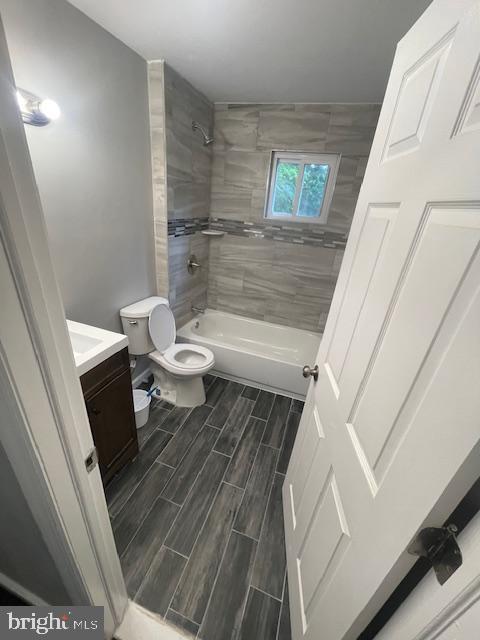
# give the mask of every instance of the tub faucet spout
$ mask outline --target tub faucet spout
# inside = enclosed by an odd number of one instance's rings
[[[195,314],[204,314],[205,312],[205,308],[192,305],[191,307],[191,311]]]

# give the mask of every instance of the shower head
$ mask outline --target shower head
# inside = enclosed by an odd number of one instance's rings
[[[194,131],[198,130],[202,133],[204,140],[203,144],[205,145],[203,146],[208,146],[214,142],[214,138],[209,136],[203,127],[196,121],[192,121],[192,130]]]

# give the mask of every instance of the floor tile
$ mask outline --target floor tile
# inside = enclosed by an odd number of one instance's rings
[[[157,553],[144,580],[143,581],[135,597],[136,602],[150,611],[164,616],[166,613],[180,578],[186,562],[184,557],[163,546]]]
[[[193,621],[198,623],[202,621],[220,564],[242,496],[242,491],[229,485],[222,484],[202,530],[196,542],[172,602],[171,608]]]
[[[167,445],[171,439],[173,435],[157,429],[148,440],[148,445],[143,448],[132,462],[128,463],[120,473],[115,476],[105,489],[105,493],[111,518],[114,518],[119,512],[133,491],[140,482],[155,461],[158,456]]]
[[[238,383],[230,381],[220,397],[217,401],[214,409],[208,420],[208,424],[215,427],[223,428],[229,416],[229,415],[243,390],[244,386]]]
[[[267,420],[270,414],[275,397],[275,394],[265,391],[261,390],[256,401],[254,408],[252,412],[252,416],[260,419]]]
[[[291,640],[291,631],[290,610],[289,601],[288,582],[288,578],[286,578],[282,607],[281,611],[278,631],[277,640]]]
[[[247,398],[248,399],[256,401],[260,392],[260,389],[248,386],[246,386],[242,393],[242,396]]]
[[[184,635],[185,635],[189,638],[196,638],[197,633],[199,628],[199,625],[189,620],[173,610],[169,609],[165,617],[165,620],[171,623],[180,629]]]
[[[225,476],[225,481],[245,489],[265,428],[266,424],[263,420],[254,418],[249,418],[241,438],[230,463]]]
[[[153,464],[143,480],[134,491],[113,521],[112,526],[117,548],[118,554],[121,555],[136,532],[144,519],[152,507],[155,501],[162,491],[172,474],[172,469],[160,464]]]
[[[160,549],[178,511],[180,507],[159,497],[120,559],[128,593],[133,599],[156,555]]]
[[[253,465],[251,474],[246,487],[244,496],[234,524],[235,530],[257,540],[259,539],[268,501],[278,455],[278,452],[270,447],[261,445],[258,450],[257,456]]]
[[[156,428],[160,426],[162,422],[169,412],[166,409],[156,408],[153,413],[153,415],[151,410],[148,422],[141,428],[137,430],[137,434],[139,446],[140,449],[142,449],[146,442],[154,432]]]
[[[205,640],[230,640],[237,637],[241,626],[242,617],[249,588],[250,579],[256,548],[256,542],[240,534],[232,532],[219,572],[206,615],[199,632],[198,637]]]
[[[159,408],[165,409],[169,411],[176,407],[175,406],[175,405],[168,401],[160,398],[156,400],[157,405],[158,403]]]
[[[189,556],[191,552],[196,539],[211,507],[223,476],[229,462],[228,458],[213,451],[209,456],[202,470],[184,504],[166,540],[166,545],[184,555]]]
[[[284,587],[286,568],[282,504],[282,486],[299,425],[303,403],[210,375],[204,379],[208,403],[195,409],[178,408],[162,400],[152,400],[149,421],[138,434],[141,449],[136,459],[114,478],[106,490],[116,541],[122,553],[121,562],[129,594],[138,604],[163,617],[187,637],[205,640],[291,640],[288,600],[288,587]]]
[[[231,411],[215,446],[215,450],[229,456],[233,454],[247,422],[249,416],[254,405],[253,401],[241,396],[237,399]]]
[[[162,493],[162,496],[178,504],[183,504],[188,494],[196,480],[206,461],[218,437],[218,431],[211,427],[206,426],[200,432],[168,482]]]
[[[277,395],[274,402],[270,415],[268,419],[266,429],[263,438],[263,443],[275,448],[279,449],[282,447],[287,418],[288,417],[291,399],[286,397]]]
[[[302,414],[304,406],[304,402],[300,400],[294,399],[292,399],[291,407],[291,411]]]
[[[204,405],[193,409],[160,456],[159,461],[171,466],[176,467],[187,452],[198,434],[204,426],[206,420],[211,412],[211,408]]]
[[[214,407],[219,399],[222,395],[229,382],[228,380],[221,378],[216,378],[210,386],[206,392],[206,404],[209,406]]]
[[[277,631],[281,606],[281,602],[253,588],[250,588],[245,611],[242,622],[239,640],[276,640]]]
[[[184,423],[191,410],[190,408],[180,407],[175,407],[170,411],[168,413],[161,424],[161,428],[165,431],[172,433],[176,433],[181,425]]]
[[[150,405],[149,418],[147,424],[153,422],[156,428],[160,428],[163,421],[170,411],[170,409],[166,408],[165,403],[162,401],[152,400]]]
[[[216,378],[217,377],[210,375],[212,374],[207,374],[203,377],[203,381],[205,390],[209,390],[207,389],[212,385]]]
[[[287,421],[284,440],[277,465],[277,472],[284,474],[286,474],[297,433],[301,417],[301,414],[295,413],[291,411],[288,416]]]
[[[283,476],[276,474],[274,480],[268,504],[257,553],[251,585],[272,596],[281,600],[282,596],[286,566],[285,545],[282,496]]]

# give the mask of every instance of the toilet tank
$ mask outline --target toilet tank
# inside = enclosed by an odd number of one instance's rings
[[[148,323],[151,310],[157,305],[162,304],[169,306],[168,300],[164,298],[156,296],[152,296],[127,306],[120,310],[120,314],[124,333],[128,336],[129,344],[128,349],[130,354],[135,355],[144,355],[156,350],[150,336]]]

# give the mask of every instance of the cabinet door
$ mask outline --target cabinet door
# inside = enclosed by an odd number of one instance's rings
[[[130,372],[127,370],[115,378],[90,398],[86,402],[93,438],[98,452],[100,470],[104,483],[108,481],[121,466],[138,451]]]

